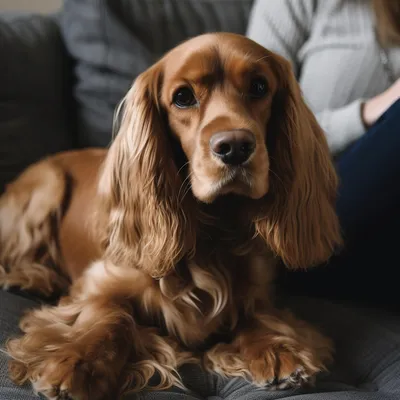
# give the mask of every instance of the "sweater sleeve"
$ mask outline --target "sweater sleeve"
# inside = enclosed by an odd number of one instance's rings
[[[301,82],[301,67],[298,57],[298,53],[307,40],[311,29],[317,0],[255,0],[250,16],[247,36],[270,50],[276,52],[290,61],[296,76]],[[342,151],[351,143],[364,134],[365,130],[361,116],[361,98],[343,107],[334,109],[312,110],[325,133],[332,153],[336,153]]]
[[[257,42],[266,48],[281,55],[290,61],[297,77],[298,77],[300,67],[298,63],[297,54],[306,41],[310,31],[312,22],[315,0],[255,0],[250,16],[247,34],[248,37]]]
[[[363,135],[365,132],[365,127],[362,120],[361,111],[362,99],[358,99],[347,105],[336,109],[326,109],[315,114],[318,121],[325,133],[330,150],[334,154],[338,153],[346,149],[346,147]]]

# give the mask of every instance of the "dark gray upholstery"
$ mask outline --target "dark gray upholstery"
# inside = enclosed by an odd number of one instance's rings
[[[41,16],[10,15],[0,15],[0,194],[5,183],[9,181],[24,168],[31,163],[44,156],[71,147],[74,138],[69,131],[71,120],[68,115],[71,84],[67,77],[71,75],[62,40],[60,36],[59,28],[53,19]]]
[[[308,298],[296,297],[289,300],[288,304],[298,315],[320,327],[325,332],[329,332],[334,341],[337,350],[334,363],[329,374],[324,374],[319,377],[315,388],[311,390],[293,390],[278,392],[268,392],[258,389],[241,379],[224,379],[218,376],[210,376],[193,367],[188,368],[184,375],[186,383],[193,392],[190,397],[186,397],[176,390],[174,397],[166,393],[149,393],[128,397],[129,400],[136,399],[156,400],[179,399],[269,400],[276,399],[311,400],[400,400],[400,319],[378,311],[350,308],[322,301]]]
[[[0,189],[25,166],[47,154],[68,148],[78,142],[80,146],[95,145],[106,146],[110,141],[113,110],[128,88],[134,78],[167,50],[186,38],[203,32],[224,30],[244,33],[251,0],[65,0],[65,8],[59,17],[61,30],[53,17],[35,16],[0,16]],[[151,392],[125,396],[127,400],[227,399],[232,400],[292,399],[297,400],[400,400],[400,319],[378,311],[359,309],[306,298],[290,299],[289,304],[298,314],[320,326],[335,341],[337,353],[330,373],[319,376],[316,387],[312,390],[269,392],[257,389],[242,379],[227,380],[215,375],[209,375],[195,367],[187,367],[180,371],[189,390],[188,394],[176,389],[165,392]],[[14,294],[0,292],[0,343],[17,332],[18,321],[24,309],[36,306],[35,302]],[[32,400],[36,398],[29,387],[18,388],[8,380],[6,370],[7,356],[0,352],[0,400]],[[75,110],[70,110],[72,88],[75,96]],[[73,130],[75,112],[78,117],[78,132]],[[73,68],[64,48],[64,44],[74,61]],[[72,85],[70,76],[74,70],[77,84]]]
[[[80,146],[107,146],[111,139],[111,131],[114,109],[128,89],[134,78],[148,67],[168,50],[189,37],[212,31],[230,31],[244,34],[252,0],[100,0],[96,1],[66,0],[61,18],[62,32],[69,51],[77,62],[75,71],[78,81],[75,87],[75,96],[78,101],[79,141]]]
[[[179,389],[162,392],[150,392],[125,396],[125,400],[176,400],[181,399],[193,400],[198,399],[221,400],[270,400],[275,399],[312,400],[400,400],[400,318],[379,311],[347,307],[309,298],[296,297],[288,300],[288,306],[305,319],[315,324],[334,339],[337,352],[330,373],[320,375],[315,388],[311,390],[292,390],[276,392],[268,392],[257,388],[242,379],[225,379],[215,375],[207,374],[195,366],[188,366],[182,369],[181,374],[189,390],[187,394]],[[35,307],[37,303],[6,292],[0,292],[0,340],[2,345],[7,338],[17,333],[17,323],[24,309]],[[8,380],[6,372],[6,355],[0,353],[0,400],[33,400],[34,397],[29,387],[17,388]]]
[[[24,311],[36,306],[37,306],[37,303],[21,296],[14,295],[10,293],[0,291],[0,342],[1,350],[3,350],[6,340],[18,333],[18,323]],[[0,400],[30,400],[34,399],[31,388],[27,385],[23,388],[15,386],[8,378],[7,363],[7,355],[0,351]]]

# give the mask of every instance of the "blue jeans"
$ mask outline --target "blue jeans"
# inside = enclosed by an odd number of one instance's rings
[[[292,291],[345,300],[358,301],[400,309],[400,284],[397,280],[397,270],[400,266],[400,117],[400,99],[387,110],[374,126],[335,161],[340,181],[337,205],[337,211],[341,224],[345,242],[344,248],[325,265],[305,272],[281,272],[281,283]]]

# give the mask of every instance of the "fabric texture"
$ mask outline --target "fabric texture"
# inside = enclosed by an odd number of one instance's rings
[[[230,31],[244,34],[253,0],[98,0],[94,1],[66,0],[61,17],[61,28],[69,51],[76,60],[75,72],[77,79],[75,94],[78,104],[78,123],[79,145],[83,147],[90,146],[106,146],[110,143],[112,135],[112,125],[114,110],[128,90],[134,79],[167,51],[188,38],[202,33],[214,31]]]
[[[294,68],[306,99],[326,133],[329,145],[333,153],[341,152],[366,132],[361,117],[361,104],[363,100],[371,98],[387,89],[391,85],[390,76],[380,60],[380,47],[375,37],[374,18],[369,0],[354,0],[350,1],[334,0],[256,0],[250,18],[247,34],[251,38],[265,47],[278,53],[290,60]],[[400,47],[387,49],[390,69],[395,77],[400,77]]]
[[[123,400],[195,400],[199,399],[216,400],[269,400],[282,399],[305,400],[398,400],[400,396],[400,319],[389,314],[384,314],[380,311],[346,307],[328,302],[302,297],[291,297],[286,303],[298,315],[311,322],[333,338],[336,348],[335,362],[330,369],[330,373],[320,374],[315,389],[304,389],[269,392],[255,387],[242,379],[225,379],[219,376],[205,373],[199,367],[189,366],[182,369],[181,374],[188,389],[186,393],[178,388],[163,392],[146,392],[126,395]],[[17,324],[24,310],[39,306],[34,302],[11,293],[0,292],[0,341],[2,349],[7,338],[18,333]],[[21,388],[14,386],[7,377],[7,356],[0,351],[0,400],[33,400],[37,398],[28,386]]]
[[[71,90],[71,82],[69,78],[71,69],[66,56],[58,26],[53,18],[44,16],[1,14],[0,19],[0,157],[0,194],[6,184],[31,163],[49,154],[72,147],[73,137],[69,129],[72,119],[69,113],[68,94]]]
[[[400,319],[389,314],[383,314],[381,311],[347,307],[321,300],[303,297],[289,297],[285,304],[301,317],[317,326],[334,340],[336,349],[335,362],[330,369],[330,373],[319,375],[315,388],[272,392],[264,391],[256,388],[242,379],[225,379],[216,375],[209,375],[194,367],[188,368],[185,377],[185,382],[189,389],[188,395],[174,389],[173,394],[167,392],[143,393],[138,395],[126,396],[125,400],[209,399],[216,400],[273,400],[277,399],[310,400],[396,400],[400,398]]]
[[[8,377],[8,356],[3,352],[6,341],[18,333],[18,324],[20,319],[25,311],[38,306],[38,303],[27,298],[3,291],[0,290],[0,400],[30,400],[39,399],[32,392],[31,386],[27,385],[23,387],[18,387],[11,382]]]

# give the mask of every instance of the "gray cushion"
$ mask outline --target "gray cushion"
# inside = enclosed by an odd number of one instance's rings
[[[66,0],[61,18],[61,26],[67,47],[77,62],[76,67],[77,84],[75,90],[75,95],[78,102],[79,137],[81,146],[107,146],[111,139],[112,120],[115,107],[127,91],[134,78],[148,67],[168,50],[189,37],[212,31],[230,31],[244,34],[252,0],[100,0],[96,1]]]
[[[127,396],[125,400],[166,400],[170,399],[249,400],[269,400],[282,399],[307,400],[400,400],[400,318],[375,310],[369,310],[344,306],[310,298],[297,297],[290,299],[289,305],[298,315],[315,324],[334,339],[336,349],[335,362],[329,373],[319,376],[315,388],[311,390],[300,389],[276,392],[267,392],[256,388],[242,379],[225,379],[215,375],[209,375],[192,366],[183,370],[184,382],[191,390],[189,396],[179,391],[145,393]]]
[[[23,312],[38,305],[37,303],[31,300],[0,290],[0,342],[1,350],[3,350],[6,340],[18,333],[18,323],[23,314]],[[29,400],[38,399],[33,394],[31,389],[28,384],[24,387],[15,386],[8,378],[8,360],[7,355],[0,351],[0,400]]]
[[[72,144],[69,128],[68,108],[66,103],[68,87],[71,83],[66,78],[70,67],[65,56],[58,26],[52,18],[43,16],[6,15],[2,14],[0,18],[0,176],[0,194],[6,182],[10,181],[25,167],[45,155],[69,148]]]
[[[124,400],[195,400],[199,399],[220,400],[267,400],[282,399],[307,400],[400,400],[400,318],[377,311],[346,307],[315,299],[296,297],[289,300],[289,305],[297,314],[317,325],[334,339],[337,351],[334,364],[331,368],[331,372],[318,377],[316,387],[312,390],[303,389],[274,392],[268,392],[256,388],[242,379],[225,379],[215,375],[206,374],[197,367],[191,366],[182,369],[181,374],[190,392],[185,393],[178,389],[161,392],[151,392],[127,395]],[[7,337],[17,332],[17,323],[24,309],[34,307],[35,303],[15,295],[0,291],[0,343],[3,344]],[[17,388],[7,379],[7,356],[0,352],[0,400],[32,400],[36,398],[29,387]]]

